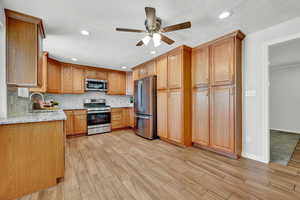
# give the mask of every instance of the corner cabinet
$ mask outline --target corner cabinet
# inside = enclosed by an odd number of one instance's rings
[[[158,135],[161,139],[179,146],[191,146],[192,142],[191,135],[191,48],[185,46],[181,46],[173,50],[162,56],[157,58],[156,63],[156,71],[158,79],[157,96],[157,131]]]
[[[192,140],[194,145],[209,150],[234,158],[238,158],[241,156],[242,144],[242,65],[241,61],[242,41],[245,35],[238,30],[221,38],[194,48],[192,53],[193,95]]]
[[[31,16],[16,12],[11,10],[5,9],[6,21],[7,55],[7,85],[12,86],[19,87],[36,88],[42,86],[43,70],[43,50],[42,41],[45,37],[44,27],[41,19]]]

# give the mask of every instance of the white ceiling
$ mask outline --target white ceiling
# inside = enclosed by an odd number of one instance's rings
[[[275,68],[279,67],[279,68],[288,66],[299,65],[300,63],[300,58],[299,54],[300,50],[300,38],[281,43],[270,46],[269,51],[269,55],[270,67]]]
[[[247,34],[279,23],[300,16],[300,0],[126,0],[110,0],[108,1],[94,0],[1,0],[4,5],[4,7],[42,18],[45,24],[47,37],[44,44],[45,50],[49,51],[51,56],[60,60],[71,63],[70,58],[74,57],[78,58],[78,64],[83,64],[111,68],[120,69],[121,66],[132,67],[167,51],[182,44],[185,44],[192,47],[220,36],[235,30],[240,29]],[[115,27],[123,27],[144,29],[144,23],[145,17],[144,6],[151,6],[156,8],[157,16],[162,18],[164,26],[191,20],[192,24],[192,28],[188,30],[183,30],[166,34],[177,42],[170,46],[163,44],[156,49],[156,55],[151,55],[150,51],[154,49],[152,44],[145,47],[135,47],[137,41],[144,37],[144,33],[130,33],[116,32]],[[232,10],[235,15],[225,20],[219,20],[218,15],[225,10]],[[85,29],[91,32],[90,36],[86,37],[79,34],[81,29]]]

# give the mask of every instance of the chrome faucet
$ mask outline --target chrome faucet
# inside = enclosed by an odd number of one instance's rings
[[[29,99],[30,97],[29,105],[30,103],[29,108],[29,112],[33,112],[34,110],[34,103],[32,101],[32,97],[36,95],[39,95],[42,99],[43,103],[44,101],[44,97],[42,93],[37,92],[33,92],[30,96]]]
[[[30,103],[32,100],[32,96],[36,95],[40,95],[42,98],[43,103],[44,101],[44,97],[42,93],[37,92],[33,92],[30,96],[29,99],[30,97]]]

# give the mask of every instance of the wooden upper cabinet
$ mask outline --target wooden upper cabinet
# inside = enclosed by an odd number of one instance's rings
[[[208,146],[210,141],[209,122],[209,92],[208,88],[197,88],[193,90],[193,97],[192,120],[192,141],[196,143],[198,143],[202,145]]]
[[[134,86],[132,85],[134,85],[133,78],[133,73],[131,72],[127,72],[126,75],[126,95],[133,95],[133,90]]]
[[[168,94],[168,104],[167,108],[168,110],[167,115],[168,121],[167,119],[168,127],[168,139],[178,143],[182,143],[184,138],[183,137],[183,111],[182,106],[183,100],[182,102],[183,95],[181,91],[179,90],[170,90]]]
[[[193,87],[207,87],[209,83],[209,47],[205,47],[201,48],[198,48],[192,51],[192,81]]]
[[[43,25],[41,19],[16,12],[11,10],[5,9],[6,20],[7,54],[7,84],[11,86],[24,87],[40,87],[42,84],[42,67],[43,69],[42,62],[43,52],[42,41],[45,37]]]
[[[67,64],[63,63],[62,66],[62,93],[71,93],[69,94],[73,93],[73,75],[72,68],[70,64]]]
[[[168,58],[169,57],[165,56],[157,59],[156,63],[157,81],[157,89],[167,89],[168,87]]]
[[[112,95],[126,95],[126,73],[124,72],[113,71],[108,73],[108,89],[107,94]]]
[[[167,138],[168,136],[168,111],[168,92],[165,90],[161,90],[157,92],[157,133],[159,137]]]
[[[182,57],[183,56],[181,51],[180,50],[176,50],[176,51],[168,55],[168,88],[173,89],[177,88],[181,88],[182,84],[182,78],[183,74],[182,67],[183,62]]]
[[[133,81],[140,79],[139,78],[139,70],[137,69],[133,69],[132,75]]]
[[[224,151],[229,153],[233,153],[235,148],[234,143],[235,138],[234,121],[234,90],[233,86],[221,86],[217,87],[212,87],[211,92],[211,100],[210,98],[211,103],[210,122],[211,138],[210,142],[212,147],[216,149]]]
[[[61,93],[62,89],[61,84],[62,78],[61,74],[62,75],[61,63],[55,60],[49,58],[48,60],[47,73],[47,92],[50,93]]]
[[[145,78],[147,75],[146,66],[147,65],[143,64],[139,66],[138,69],[138,73],[139,79]]]
[[[84,73],[84,70],[80,68],[74,67],[72,67],[72,78],[73,76],[72,81],[73,81],[72,86],[72,93],[81,94],[79,93],[84,93],[85,91]]]
[[[90,69],[86,69],[85,72],[85,77],[88,79],[96,79],[97,75],[97,71],[95,70]]]
[[[30,88],[30,91],[33,92],[39,92],[43,93],[47,92],[47,82],[48,66],[48,53],[46,52],[43,53],[42,62],[42,66],[41,71],[42,75],[41,76],[42,80],[41,81],[42,83],[40,87],[36,88]]]
[[[211,84],[214,85],[220,85],[233,84],[235,75],[234,68],[234,50],[235,52],[234,43],[234,38],[230,38],[225,40],[224,40],[214,43],[216,44],[211,45]]]
[[[147,62],[145,66],[146,74],[146,76],[151,76],[156,75],[156,64],[155,60],[150,60],[152,61]]]

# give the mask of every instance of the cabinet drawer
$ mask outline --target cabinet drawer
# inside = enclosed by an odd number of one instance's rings
[[[73,113],[75,115],[86,115],[86,110],[74,110]]]

